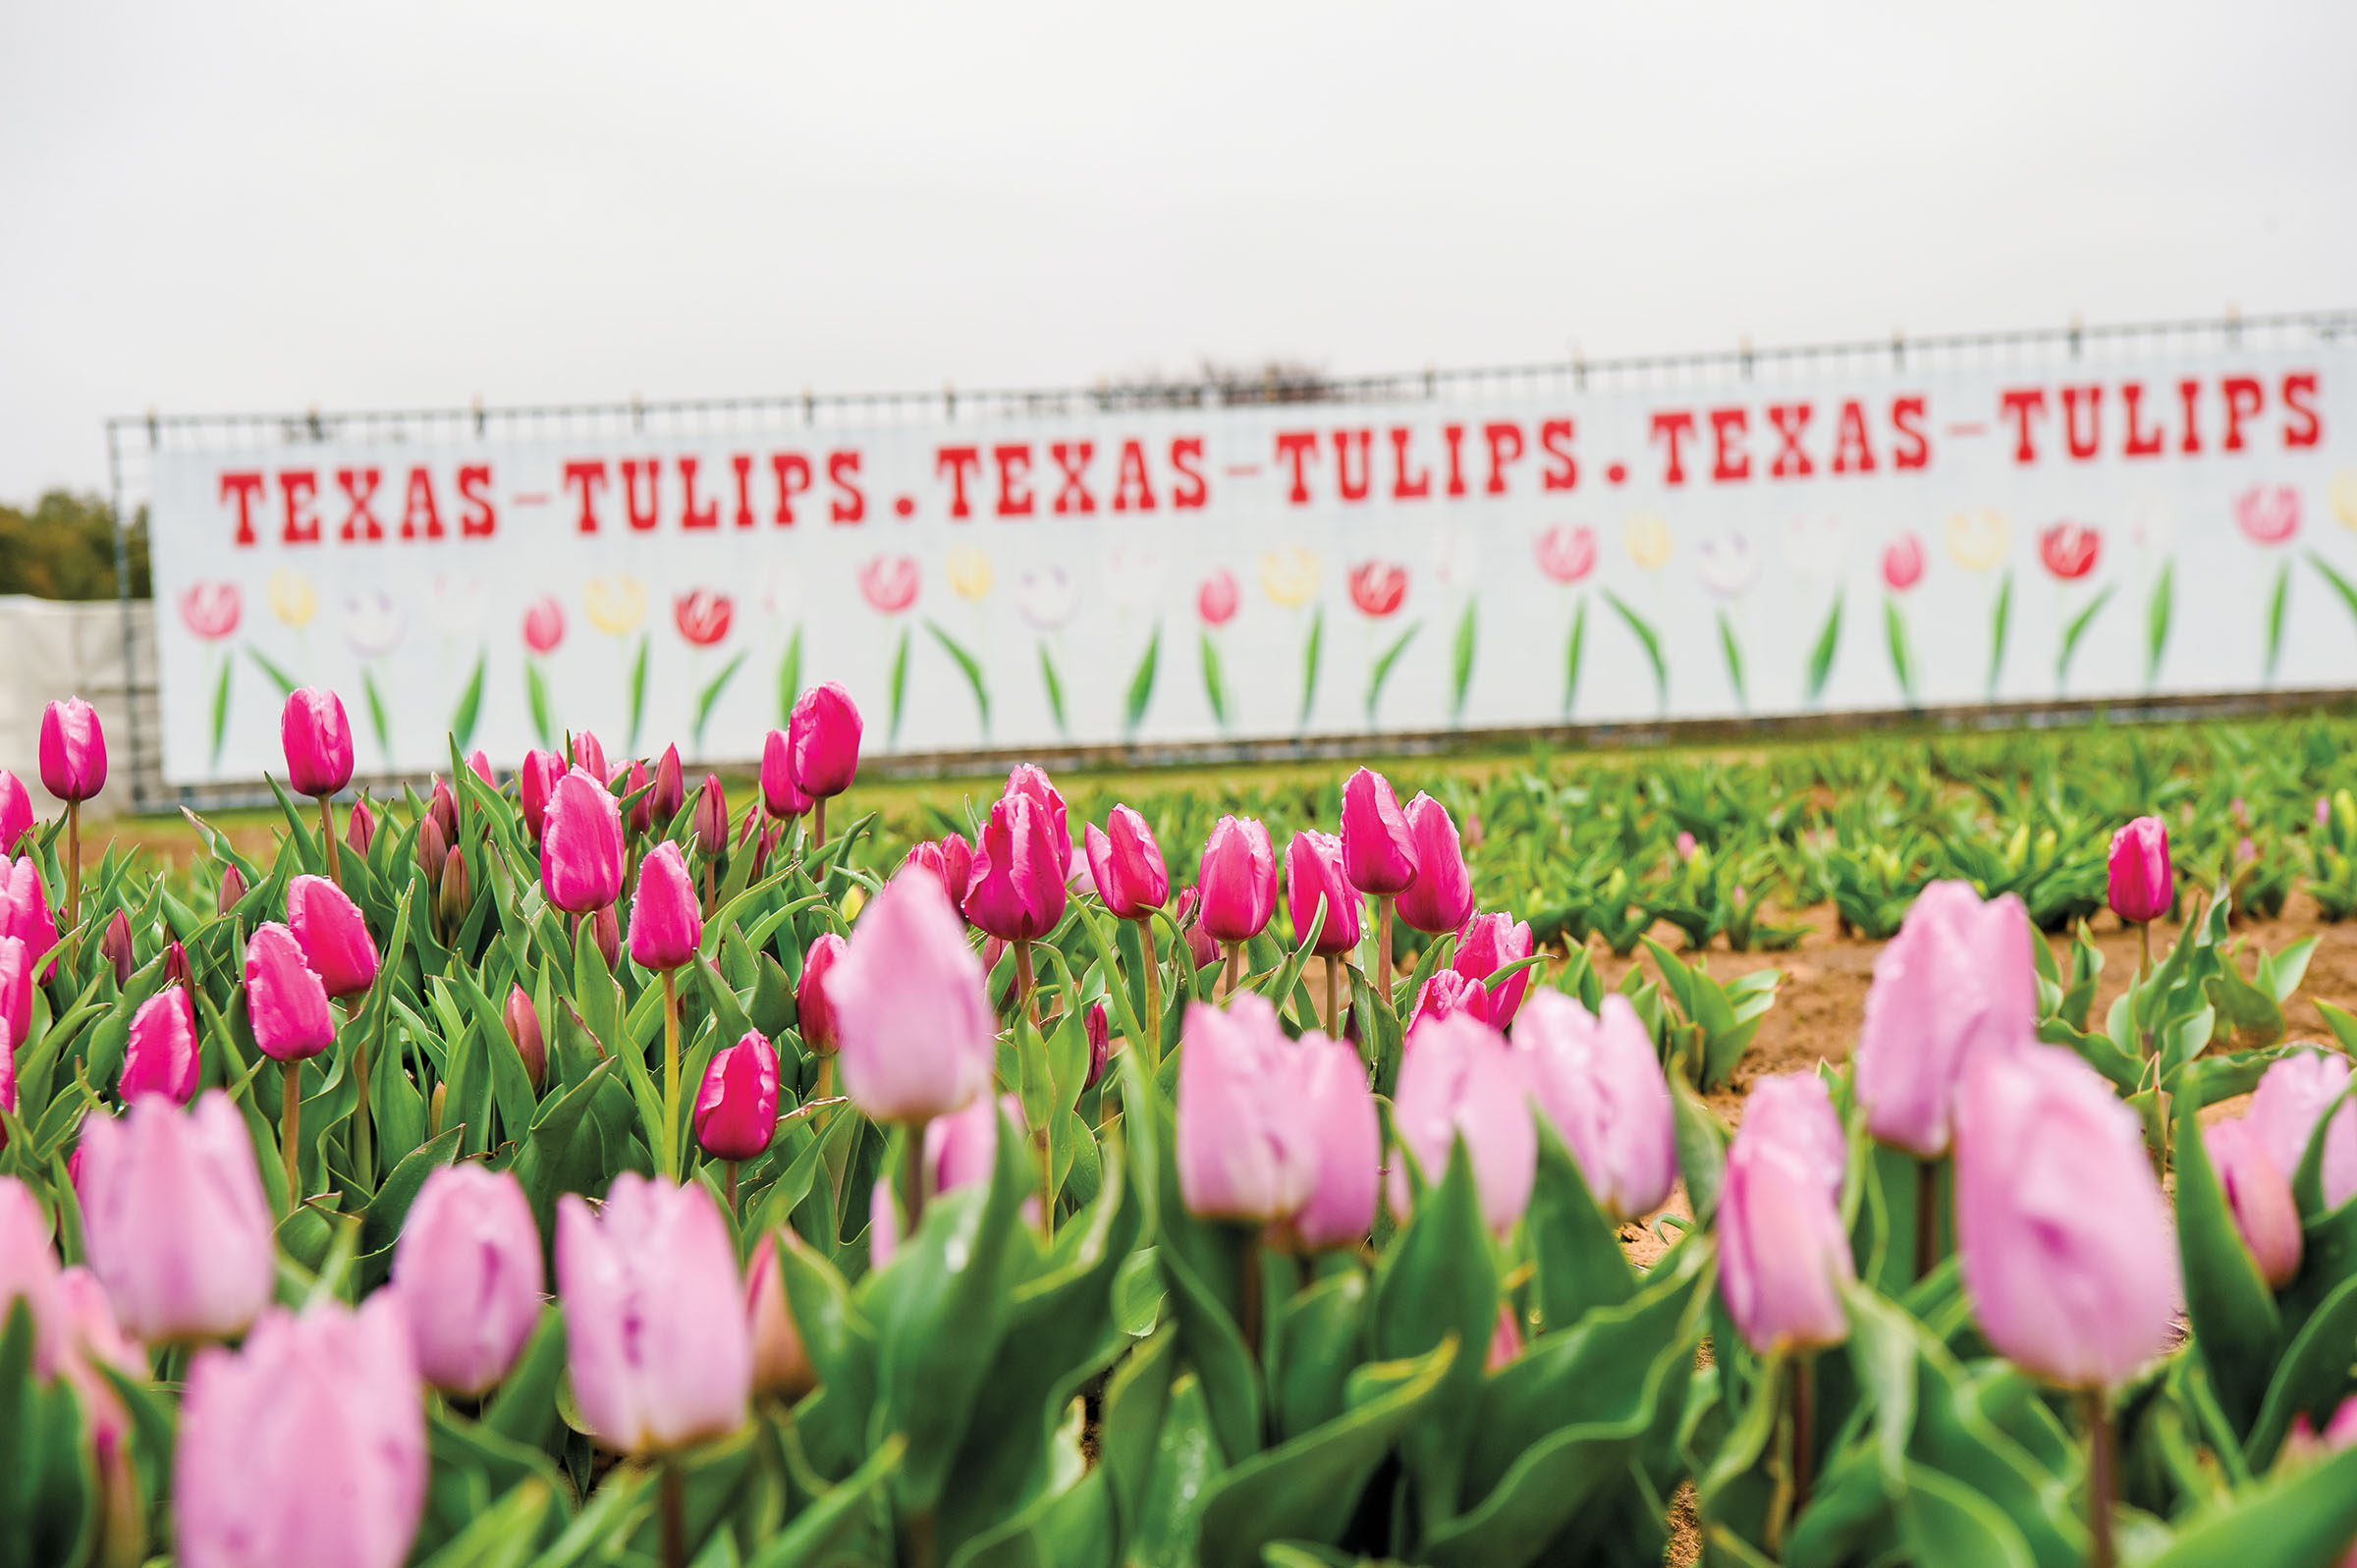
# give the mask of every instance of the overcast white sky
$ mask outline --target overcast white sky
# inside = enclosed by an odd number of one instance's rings
[[[1230,4],[783,5],[102,3],[0,7],[0,500],[103,482],[107,413],[510,402],[1064,382],[1284,354],[1346,372],[1651,351],[1967,329],[2357,304],[2357,7],[2342,3],[1890,6]]]

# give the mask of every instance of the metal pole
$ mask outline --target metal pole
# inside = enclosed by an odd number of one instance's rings
[[[132,798],[135,811],[145,808],[142,732],[137,706],[134,617],[128,543],[128,527],[124,513],[119,422],[110,419],[107,425],[111,507],[123,664],[123,692],[131,767]],[[151,451],[155,440],[155,426],[152,419],[148,423]]]

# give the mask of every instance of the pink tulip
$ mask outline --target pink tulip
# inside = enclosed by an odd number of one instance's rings
[[[77,696],[49,702],[44,708],[38,738],[39,771],[45,789],[56,798],[74,804],[101,793],[107,778],[107,755],[102,727],[92,706]]]
[[[626,766],[618,767],[609,781],[609,790],[617,797],[618,809],[628,809],[627,824],[632,838],[645,837],[653,827],[652,802],[653,786],[643,762],[634,760]],[[626,808],[622,803],[630,800]]]
[[[115,972],[118,989],[127,987],[137,965],[128,918],[124,910],[117,908],[109,919],[100,939],[100,952]]]
[[[25,943],[29,962],[39,966],[59,945],[60,933],[40,876],[39,867],[30,855],[10,861],[0,857],[0,937],[14,936]]]
[[[708,774],[696,795],[693,831],[698,847],[707,855],[716,855],[725,851],[728,847],[731,814],[724,785],[717,774]]]
[[[765,1153],[778,1127],[779,1074],[777,1055],[769,1042],[757,1032],[748,1032],[734,1046],[719,1051],[712,1056],[693,1107],[692,1123],[696,1140],[709,1157],[726,1161],[745,1161]]]
[[[961,1109],[933,1119],[924,1126],[919,1176],[928,1200],[964,1187],[988,1182],[995,1167],[1001,1116],[1020,1132],[1025,1128],[1019,1099],[1011,1093],[998,1096],[980,1095]],[[884,1268],[894,1259],[901,1240],[901,1217],[890,1177],[879,1180],[871,1191],[869,1260],[871,1268]],[[1025,1224],[1037,1225],[1040,1210],[1036,1194],[1023,1202],[1019,1214]]]
[[[31,1004],[36,964],[22,939],[11,936],[0,936],[0,1029],[5,1029],[11,1042],[27,1042],[30,1038]]]
[[[1534,937],[1527,922],[1517,922],[1507,913],[1474,914],[1459,934],[1453,966],[1464,978],[1481,982],[1490,996],[1491,1023],[1502,1031],[1511,1024],[1527,992],[1531,971],[1525,969],[1500,984],[1494,978],[1498,971],[1530,957],[1534,950]]]
[[[765,811],[771,818],[782,821],[806,815],[814,805],[811,798],[795,782],[793,775],[791,742],[786,730],[770,730],[764,741],[759,777]]]
[[[192,973],[184,945],[177,941],[167,944],[164,952],[164,972],[166,985],[192,986]]]
[[[1532,1085],[1528,1059],[1487,1024],[1462,1013],[1417,1023],[1408,1033],[1394,1100],[1394,1126],[1401,1145],[1414,1159],[1427,1183],[1436,1184],[1445,1176],[1454,1141],[1464,1139],[1486,1222],[1503,1237],[1527,1209],[1535,1175],[1537,1133],[1531,1106]],[[1411,1210],[1412,1190],[1404,1161],[1393,1162],[1388,1193],[1394,1214],[1404,1220]]]
[[[1143,816],[1125,804],[1114,806],[1105,831],[1089,824],[1083,831],[1087,861],[1098,894],[1115,918],[1135,920],[1164,905],[1169,896],[1169,875],[1159,846]]]
[[[1841,1291],[1854,1276],[1854,1268],[1836,1198],[1801,1142],[1785,1142],[1748,1114],[1728,1150],[1716,1221],[1720,1247],[1721,1291],[1730,1317],[1746,1342],[1760,1355],[1839,1344],[1849,1331]]]
[[[466,756],[467,769],[489,789],[496,791],[498,786],[491,764],[485,750],[477,748]]]
[[[1203,846],[1198,871],[1198,888],[1201,897],[1197,918],[1202,931],[1222,945],[1248,942],[1265,928],[1274,911],[1277,888],[1274,850],[1265,827],[1256,819],[1222,816]]]
[[[2357,1192],[2357,1107],[2343,1099],[2352,1074],[2348,1059],[2336,1053],[2309,1051],[2283,1057],[2270,1066],[2259,1082],[2248,1115],[2250,1126],[2279,1170],[2294,1176],[2301,1167],[2317,1128],[2330,1111],[2330,1125],[2325,1134],[2321,1172],[2322,1194],[2328,1210],[2336,1210]]]
[[[929,875],[897,876],[863,909],[844,952],[823,978],[822,989],[835,1018],[844,1091],[866,1115],[877,1121],[918,1123],[962,1108],[989,1089],[996,1062],[997,1021],[987,995],[985,975],[946,895]]]
[[[100,1368],[109,1367],[137,1382],[148,1380],[152,1372],[144,1350],[122,1331],[101,1282],[86,1266],[74,1266],[58,1272],[54,1296],[67,1348],[58,1372],[71,1383],[82,1407],[86,1437],[98,1463],[102,1488],[125,1485],[123,1443],[132,1432],[132,1418],[116,1388]],[[9,1293],[0,1284],[0,1301]]]
[[[246,1330],[271,1300],[277,1278],[273,1227],[247,1124],[223,1091],[203,1093],[188,1110],[153,1094],[137,1099],[119,1117],[91,1113],[82,1124],[77,1191],[82,1213],[84,1251],[126,1330],[147,1343],[236,1336]]]
[[[217,912],[225,915],[244,901],[248,890],[243,875],[234,862],[225,862],[219,879],[217,892]]]
[[[1387,778],[1361,766],[1343,786],[1341,831],[1344,873],[1352,886],[1373,896],[1394,896],[1413,886],[1418,870],[1415,842],[1405,816]]]
[[[793,782],[812,799],[823,800],[847,791],[856,776],[862,729],[861,718],[850,696],[840,684],[829,682],[802,692],[792,709],[788,730]]]
[[[1484,1375],[1494,1375],[1513,1363],[1523,1353],[1525,1342],[1510,1302],[1501,1306],[1496,1325],[1486,1353]]]
[[[534,748],[527,752],[517,774],[520,808],[532,841],[536,845],[541,842],[547,806],[559,781],[564,777],[566,770],[561,758]]]
[[[1082,1089],[1094,1088],[1101,1079],[1110,1059],[1111,1048],[1110,1022],[1104,1001],[1090,1001],[1083,1015],[1084,1030],[1089,1052],[1087,1074]]]
[[[652,788],[646,802],[653,826],[667,830],[685,805],[685,788],[681,759],[676,743],[668,746],[656,765]]]
[[[752,1391],[758,1397],[775,1397],[793,1404],[817,1385],[817,1377],[790,1309],[773,1234],[765,1231],[753,1251],[747,1271],[745,1311],[752,1351]],[[797,1242],[791,1231],[785,1231],[790,1247]]]
[[[1800,1167],[1819,1179],[1830,1198],[1837,1201],[1843,1188],[1848,1143],[1826,1083],[1816,1072],[1794,1071],[1756,1079],[1745,1100],[1742,1124],[1754,1143],[1775,1143],[1789,1151]]]
[[[405,1300],[417,1366],[425,1381],[449,1394],[477,1398],[508,1375],[538,1322],[545,1297],[541,1245],[528,1201],[517,1176],[470,1162],[434,1168],[423,1181],[404,1219],[391,1268],[392,1284]]]
[[[131,1023],[117,1093],[126,1106],[142,1094],[162,1094],[180,1106],[188,1104],[198,1091],[201,1065],[192,1002],[188,990],[175,985],[157,993],[140,1005]]]
[[[2169,1210],[2150,1163],[2138,1118],[2097,1072],[2065,1048],[2037,1047],[1977,1054],[1964,1069],[1956,1105],[1954,1148],[1958,1253],[1963,1283],[1982,1332],[1994,1349],[2036,1377],[2066,1387],[2112,1388],[2169,1346],[2182,1292]]]
[[[296,935],[281,923],[264,922],[249,940],[245,967],[248,1018],[256,1044],[264,1054],[281,1062],[302,1060],[325,1052],[335,1039],[335,1021],[321,978],[309,968]]]
[[[12,772],[0,769],[0,859],[18,852],[21,839],[34,829],[35,820],[27,790],[20,779]]]
[[[365,858],[373,841],[378,825],[376,816],[364,796],[355,799],[348,811],[345,840],[355,852]]]
[[[2218,1121],[2202,1132],[2204,1146],[2245,1245],[2270,1288],[2279,1290],[2297,1274],[2303,1252],[2302,1228],[2289,1178],[2269,1153],[2265,1142],[2244,1117]]]
[[[571,749],[572,766],[589,773],[593,778],[602,781],[610,777],[605,754],[597,736],[592,731],[582,730],[573,735]]]
[[[973,846],[959,835],[950,834],[937,840],[916,843],[905,855],[900,869],[919,868],[940,881],[953,905],[962,914],[966,887],[970,877],[973,858]]]
[[[2123,923],[2142,924],[2164,917],[2173,907],[2174,893],[2166,826],[2159,817],[2137,817],[2115,833],[2109,851],[2109,903]]]
[[[1066,802],[1045,772],[1034,765],[1020,764],[1012,770],[1002,792],[1002,798],[1020,796],[1030,799],[1042,813],[1043,831],[1059,847],[1061,875],[1069,874],[1074,859]]]
[[[577,767],[559,780],[547,802],[541,844],[543,892],[551,904],[571,914],[590,913],[612,904],[621,892],[624,870],[622,822],[616,800],[596,777]]]
[[[1199,970],[1218,961],[1220,956],[1218,946],[1203,927],[1199,918],[1201,896],[1198,889],[1188,888],[1181,891],[1175,911],[1175,917],[1185,940],[1192,968]]]
[[[1297,1047],[1284,1035],[1272,1005],[1254,994],[1234,996],[1227,1012],[1198,1001],[1185,1014],[1177,1089],[1177,1162],[1181,1196],[1187,1210],[1198,1217],[1264,1223],[1289,1218],[1310,1199],[1318,1183],[1319,1139],[1284,1091],[1290,1083],[1289,1058]]]
[[[1408,803],[1404,814],[1414,847],[1417,870],[1415,881],[1399,894],[1397,906],[1399,916],[1415,929],[1436,935],[1459,930],[1473,911],[1473,894],[1455,825],[1444,805],[1421,792]]]
[[[0,1175],[0,1325],[15,1300],[25,1301],[32,1332],[32,1371],[43,1379],[56,1376],[71,1350],[63,1309],[57,1293],[61,1265],[51,1246],[49,1222],[33,1193],[17,1177]]]
[[[513,985],[502,1013],[505,1029],[524,1068],[528,1080],[536,1093],[543,1088],[546,1074],[546,1048],[543,1032],[532,998],[521,985]]]
[[[630,934],[630,955],[641,968],[658,971],[679,969],[694,961],[703,932],[703,923],[697,892],[678,843],[665,840],[641,861],[637,888],[632,901]]]
[[[1855,1060],[1854,1085],[1873,1138],[1929,1162],[1947,1153],[1955,1083],[1972,1054],[2034,1043],[2038,1009],[2031,943],[2037,940],[2021,902],[2011,894],[1985,901],[1964,882],[1937,882],[1924,889],[1908,911],[1897,936],[1877,955]]]
[[[333,692],[304,686],[290,693],[282,709],[281,735],[290,787],[297,793],[316,797],[332,796],[348,785],[355,768],[354,739],[341,699]]]
[[[1438,1019],[1462,1014],[1485,1024],[1493,1024],[1492,1001],[1484,985],[1450,968],[1433,972],[1420,990],[1411,1008],[1409,1027],[1427,1018]]]
[[[984,932],[1010,942],[1037,940],[1053,932],[1067,908],[1066,861],[1070,845],[1032,795],[1012,792],[994,803],[978,841],[963,898],[965,918]]]
[[[377,976],[381,958],[358,908],[338,885],[321,877],[301,874],[291,881],[288,898],[289,924],[309,967],[317,974],[328,997],[338,999],[367,992]]]
[[[273,1310],[237,1352],[208,1346],[191,1362],[181,1408],[172,1481],[176,1555],[185,1568],[248,1568],[261,1564],[304,1564],[311,1568],[395,1568],[407,1559],[422,1514],[429,1471],[423,1394],[399,1293],[380,1292],[356,1312],[330,1299],[296,1315]]]
[[[1376,1102],[1358,1054],[1346,1044],[1310,1031],[1293,1044],[1288,1063],[1291,1091],[1281,1098],[1314,1142],[1316,1177],[1308,1196],[1281,1228],[1293,1248],[1311,1251],[1355,1247],[1366,1239],[1374,1222],[1381,1177],[1382,1134]]]
[[[17,1038],[4,1018],[0,1020],[0,1108],[15,1114],[19,1108],[19,1100],[15,1061]],[[6,1148],[5,1129],[0,1127],[0,1148]]]
[[[1360,895],[1343,875],[1342,845],[1338,838],[1311,829],[1294,834],[1288,850],[1288,911],[1297,944],[1316,922],[1311,951],[1328,958],[1352,950],[1362,935],[1362,908]],[[1325,904],[1324,917],[1318,916],[1321,897]]]
[[[616,1178],[600,1211],[573,1193],[559,1199],[555,1268],[568,1334],[570,1369],[576,1404],[592,1431],[609,1446],[633,1455],[667,1451],[734,1431],[747,1420],[753,1352],[728,1225],[702,1185],[680,1187],[626,1171]]]
[[[815,938],[804,953],[795,995],[798,1028],[805,1049],[829,1054],[837,1049],[839,1040],[834,1011],[825,994],[825,978],[848,948],[844,938],[830,931]]]
[[[1626,997],[1609,994],[1598,1016],[1563,993],[1542,988],[1532,996],[1512,1033],[1514,1047],[1529,1054],[1536,1100],[1562,1139],[1602,1211],[1618,1222],[1638,1218],[1665,1204],[1676,1176],[1673,1099],[1649,1033]]]

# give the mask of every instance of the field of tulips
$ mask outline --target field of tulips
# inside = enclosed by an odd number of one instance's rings
[[[192,860],[86,852],[80,809],[104,782],[105,741],[85,704],[52,705],[35,796],[0,776],[0,1564],[496,1565],[1652,1563],[2279,1566],[2357,1562],[2357,1019],[2311,994],[2330,1040],[2289,1039],[2313,940],[2254,952],[2235,922],[2302,898],[2329,920],[2357,911],[2357,727],[2326,719],[2170,731],[1851,743],[1738,760],[1559,760],[1452,776],[1403,803],[1376,771],[1269,786],[1247,801],[1173,787],[1106,799],[1022,766],[970,814],[862,806],[859,715],[839,689],[804,692],[740,801],[663,758],[610,762],[587,733],[505,771],[457,751],[427,796],[352,800],[353,734],[334,695],[298,689],[284,709],[283,821],[265,854],[201,822]],[[1880,948],[1861,1029],[1814,1072],[1740,1073],[1778,976],[1713,977],[1710,951],[1788,946],[1821,905]],[[2090,919],[2139,933],[2109,971]]]

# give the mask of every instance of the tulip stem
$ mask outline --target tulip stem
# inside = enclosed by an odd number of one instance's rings
[[[74,935],[69,941],[69,969],[78,965],[79,944],[79,890],[81,877],[79,818],[80,800],[68,801],[67,928]]]
[[[686,1568],[687,1562],[684,1478],[680,1467],[674,1460],[662,1460],[660,1484],[662,1547],[664,1568]]]
[[[1233,998],[1240,979],[1242,944],[1231,942],[1229,946],[1221,995],[1223,1000]]]
[[[1792,1452],[1791,1456],[1792,1495],[1790,1517],[1796,1522],[1807,1506],[1813,1482],[1814,1356],[1804,1353],[1795,1357],[1791,1365],[1790,1409],[1792,1432]]]
[[[727,1209],[733,1217],[737,1214],[738,1204],[739,1162],[733,1159],[724,1162],[724,1189]]]
[[[680,1071],[679,1051],[680,1018],[675,970],[665,969],[662,974],[665,1034],[665,1065],[663,1110],[665,1121],[661,1138],[661,1152],[666,1173],[675,1181],[681,1177],[677,1132]]]
[[[301,1064],[299,1059],[283,1062],[282,1117],[282,1159],[291,1213],[301,1202],[299,1183],[299,1141]]]
[[[918,1121],[907,1128],[902,1162],[898,1174],[905,1225],[904,1238],[913,1238],[921,1221],[924,1200],[924,1148],[926,1124]]]
[[[1390,894],[1378,895],[1377,981],[1377,997],[1386,1007],[1394,1005],[1391,991],[1392,926],[1395,896]]]
[[[1047,1131],[1047,1098],[1045,1049],[1032,1014],[1034,981],[1029,940],[1018,940],[1014,944],[1016,969],[1016,1002],[1014,1014],[1018,1070],[1022,1080],[1025,1118],[1038,1123],[1030,1133],[1041,1178],[1041,1232],[1044,1241],[1053,1241],[1055,1193],[1052,1151]]]
[[[1262,1352],[1264,1294],[1262,1247],[1257,1231],[1246,1232],[1239,1269],[1239,1329],[1251,1356],[1258,1362]]]
[[[354,1164],[361,1178],[373,1192],[375,1181],[369,1097],[369,1062],[376,1054],[371,1048],[381,1042],[386,1012],[390,1006],[389,996],[382,994],[386,979],[381,969],[370,991],[378,1001],[369,1036],[356,1036],[354,1068],[356,1097],[352,1118],[352,1144]]]
[[[1940,1168],[1938,1162],[1926,1160],[1917,1162],[1915,1264],[1915,1278],[1919,1280],[1927,1276],[1938,1262],[1939,1186]]]
[[[2088,1522],[2091,1540],[2090,1568],[2112,1568],[2116,1560],[2112,1536],[2112,1516],[2116,1483],[2115,1437],[2104,1393],[2099,1387],[2081,1391],[2082,1409],[2088,1429],[2089,1455],[2088,1474]]]
[[[1150,1070],[1158,1070],[1161,1062],[1162,1015],[1158,961],[1151,916],[1138,916],[1136,924],[1144,957],[1144,976],[1147,1006],[1143,1026],[1147,1036],[1144,1054]]]
[[[822,850],[826,841],[825,830],[827,801],[825,797],[817,797],[814,802],[814,811],[813,851]]]
[[[1338,985],[1340,962],[1337,957],[1330,955],[1325,959],[1325,1029],[1339,1039],[1341,1034],[1338,996]]]
[[[333,796],[323,795],[318,798],[327,880],[340,886],[339,853],[333,811]]]
[[[2137,922],[2140,942],[2140,976],[2151,973],[2152,968],[2152,958],[2150,921]]]

